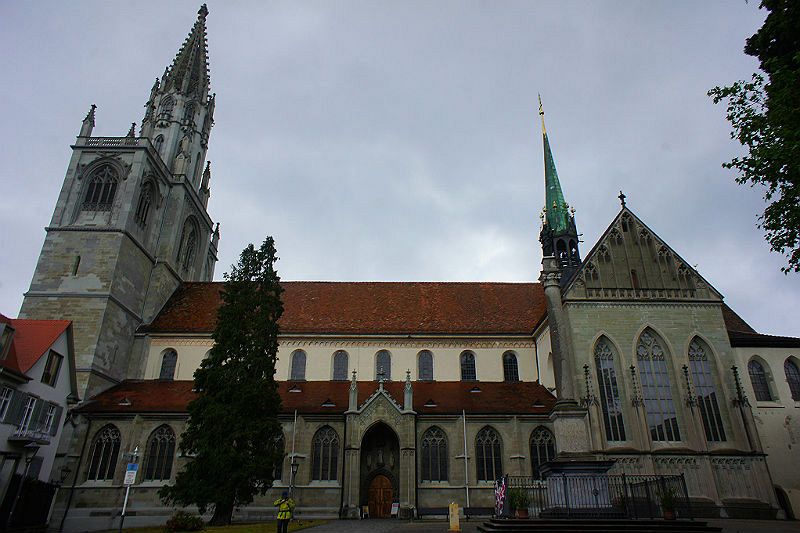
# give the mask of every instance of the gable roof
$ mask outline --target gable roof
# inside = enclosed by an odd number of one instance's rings
[[[460,414],[463,410],[470,414],[548,414],[557,400],[545,387],[536,382],[418,382],[413,382],[413,407],[416,412],[422,414]],[[186,413],[188,404],[195,396],[192,381],[127,380],[95,396],[77,410],[81,412],[98,414],[147,413]],[[348,409],[350,381],[310,381],[306,382],[278,382],[279,390],[282,400],[282,413],[287,414],[296,411],[303,414],[342,414]],[[358,384],[358,401],[359,407],[378,389],[378,382],[361,380]],[[401,381],[384,382],[385,390],[399,405],[403,404],[405,383]]]
[[[0,365],[23,374],[27,372],[46,354],[62,333],[70,326],[71,322],[66,320],[48,320],[12,319],[0,314],[0,322],[11,326],[14,330],[10,351],[5,361],[0,361]],[[66,356],[69,354],[60,354]]]
[[[663,247],[676,258],[678,263],[682,264],[691,274],[703,282],[715,299],[722,300],[723,296],[685,260],[661,238],[645,223],[626,206],[624,204],[619,212],[606,229],[589,252],[584,258],[579,268],[574,271],[570,278],[563,286],[563,293],[567,299],[571,290],[576,285],[576,281],[580,278],[590,262],[594,262],[599,250],[608,240],[609,236],[612,232],[619,224],[623,216],[628,215],[640,226],[645,229],[656,242],[658,246]]]
[[[279,322],[282,334],[510,334],[530,335],[546,316],[546,303],[542,286],[536,283],[438,282],[336,282],[282,281],[284,313]],[[154,333],[211,333],[215,328],[224,282],[189,282],[178,288],[152,323],[142,327],[140,331]]]

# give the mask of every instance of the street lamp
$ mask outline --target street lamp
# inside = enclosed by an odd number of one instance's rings
[[[25,460],[25,467],[23,475],[20,479],[16,494],[9,513],[5,529],[8,530],[11,526],[15,510],[21,495],[22,489],[29,472],[30,466],[34,459],[40,447],[40,446],[32,441],[24,446]]]
[[[289,491],[290,493],[290,497],[293,496],[293,492],[295,479],[299,466],[299,464],[295,460],[293,456],[290,466],[291,470],[290,481]]]

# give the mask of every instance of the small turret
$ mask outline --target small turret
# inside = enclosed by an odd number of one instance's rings
[[[404,390],[404,411],[413,411],[413,391],[411,379],[411,375],[410,370],[407,370],[405,383]]]
[[[142,123],[140,134],[143,137],[150,137],[153,132],[156,110],[156,103],[159,92],[160,82],[157,77],[151,89],[151,92],[149,98],[145,105],[145,114]]]
[[[218,245],[220,238],[220,223],[218,222],[215,227],[215,229],[212,238],[212,245],[214,250],[218,250]]]
[[[357,373],[355,369],[352,372],[352,377],[349,389],[349,394],[348,411],[355,412],[358,408],[358,396]]]
[[[90,137],[92,133],[93,129],[95,125],[95,111],[97,107],[95,104],[92,104],[90,109],[86,116],[83,120],[79,134],[79,137]]]
[[[206,209],[210,195],[210,187],[209,187],[211,175],[211,171],[210,167],[211,163],[209,160],[203,173],[201,185],[199,191],[200,200]]]

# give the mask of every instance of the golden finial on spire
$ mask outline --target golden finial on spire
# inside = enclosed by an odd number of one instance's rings
[[[541,96],[539,93],[538,97],[539,105],[539,114],[541,118],[542,127],[542,131],[543,135],[546,135],[546,131],[544,117],[543,105],[542,104]]]

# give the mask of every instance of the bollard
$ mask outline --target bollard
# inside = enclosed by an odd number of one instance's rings
[[[459,508],[457,503],[451,502],[449,505],[449,532],[460,532],[461,530],[459,520]]]

